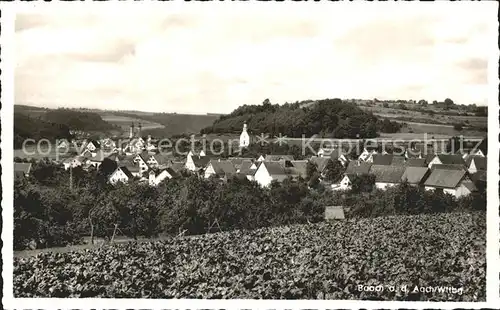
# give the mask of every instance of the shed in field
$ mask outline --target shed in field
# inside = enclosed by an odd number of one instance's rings
[[[325,209],[325,219],[326,221],[333,220],[341,220],[345,219],[344,209],[343,206],[326,206]]]

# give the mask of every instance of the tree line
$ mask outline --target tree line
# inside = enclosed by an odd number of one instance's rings
[[[297,138],[304,136],[319,135],[323,137],[340,138],[373,138],[378,136],[378,132],[386,130],[395,130],[383,121],[372,114],[368,113],[357,107],[355,103],[344,102],[340,99],[326,99],[313,102],[306,102],[286,103],[282,105],[273,104],[267,99],[260,105],[242,105],[229,114],[221,116],[212,125],[201,130],[201,134],[240,133],[243,123],[247,123],[251,134],[267,133],[273,136],[280,134]]]

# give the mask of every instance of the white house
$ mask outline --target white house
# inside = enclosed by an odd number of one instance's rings
[[[95,140],[91,140],[86,144],[85,149],[93,153],[94,153],[101,147],[99,142]]]
[[[209,161],[206,167],[204,172],[204,176],[205,178],[209,178],[214,175],[222,178],[236,174],[236,170],[232,162],[228,160],[223,160],[215,161],[217,160],[213,160]]]
[[[257,160],[259,162],[265,161],[265,157],[262,155],[261,154]]]
[[[384,190],[390,187],[396,186],[402,182],[402,177],[405,171],[405,167],[403,166],[374,165],[372,165],[370,169],[369,174],[375,175],[375,186],[376,188]]]
[[[444,193],[452,195],[457,198],[463,197],[468,195],[477,190],[474,184],[469,177],[466,171],[457,169],[450,170],[446,169],[433,169],[424,184],[425,190],[440,190]]]
[[[152,186],[156,186],[162,182],[166,179],[172,179],[176,174],[171,168],[167,168],[165,169],[164,169],[158,173],[157,174],[154,170],[150,170],[149,175],[149,185]]]
[[[88,160],[88,159],[82,156],[76,156],[74,157],[65,159],[63,162],[64,169],[67,170],[70,168],[74,168],[87,164]]]
[[[341,180],[338,184],[332,184],[332,186],[331,186],[333,190],[350,190],[352,185],[352,178],[356,175],[350,174],[346,174]]]
[[[131,179],[134,177],[127,167],[123,166],[122,167],[118,167],[109,177],[109,182],[114,185],[115,184],[119,182],[126,183]]]
[[[287,175],[283,166],[278,162],[273,162],[263,161],[258,167],[254,175],[254,180],[258,182],[262,187],[266,187],[270,185],[273,180],[280,182],[287,178]]]
[[[358,158],[358,160],[363,161],[369,161],[371,157],[373,154],[377,154],[377,151],[374,149],[368,150],[370,149],[364,148],[363,152],[362,152]]]
[[[479,155],[474,155],[476,156],[469,156],[466,161],[466,165],[467,169],[470,174],[473,174],[479,171],[486,171],[487,165],[487,158],[483,156]]]
[[[144,153],[140,153],[142,154],[137,154],[134,158],[133,162],[137,164],[139,166],[141,174],[149,170],[149,167],[147,162],[149,155],[148,155]],[[147,155],[148,157],[146,157]]]
[[[64,139],[62,140],[60,140],[58,146],[57,144],[57,148],[63,148],[68,149],[70,146],[70,142],[69,144],[68,140]]]
[[[246,122],[243,126],[243,130],[240,136],[240,139],[239,144],[240,148],[247,147],[249,146],[250,142],[250,138],[247,131],[247,125]]]

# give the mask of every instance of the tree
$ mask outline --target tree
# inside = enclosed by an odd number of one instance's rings
[[[383,105],[384,108],[388,108],[389,106],[390,105],[386,102],[384,102]]]
[[[370,192],[373,190],[373,187],[375,183],[375,175],[371,174],[364,174],[360,175],[355,175],[352,181],[351,190],[353,193]]]
[[[418,104],[424,107],[425,107],[429,104],[428,103],[426,100],[422,99],[418,101]]]
[[[340,160],[329,160],[325,168],[324,177],[325,180],[329,182],[334,183],[338,181],[342,178],[343,173],[345,169],[339,161]]]

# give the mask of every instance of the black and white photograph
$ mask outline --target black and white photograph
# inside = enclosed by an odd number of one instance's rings
[[[50,5],[11,11],[12,21],[2,8],[2,198],[4,255],[4,294],[12,307],[17,301],[53,298],[88,298],[92,300],[314,300],[374,302],[430,302],[438,308],[450,302],[489,304],[498,298],[498,237],[490,249],[490,229],[498,231],[498,98],[490,96],[498,84],[489,73],[498,69],[498,58],[490,60],[498,38],[497,3],[418,3],[349,5],[330,3],[292,3],[256,4],[248,3],[133,5],[68,5],[52,10]],[[495,272],[496,288],[490,289],[489,272]],[[8,45],[4,36],[11,29]]]

